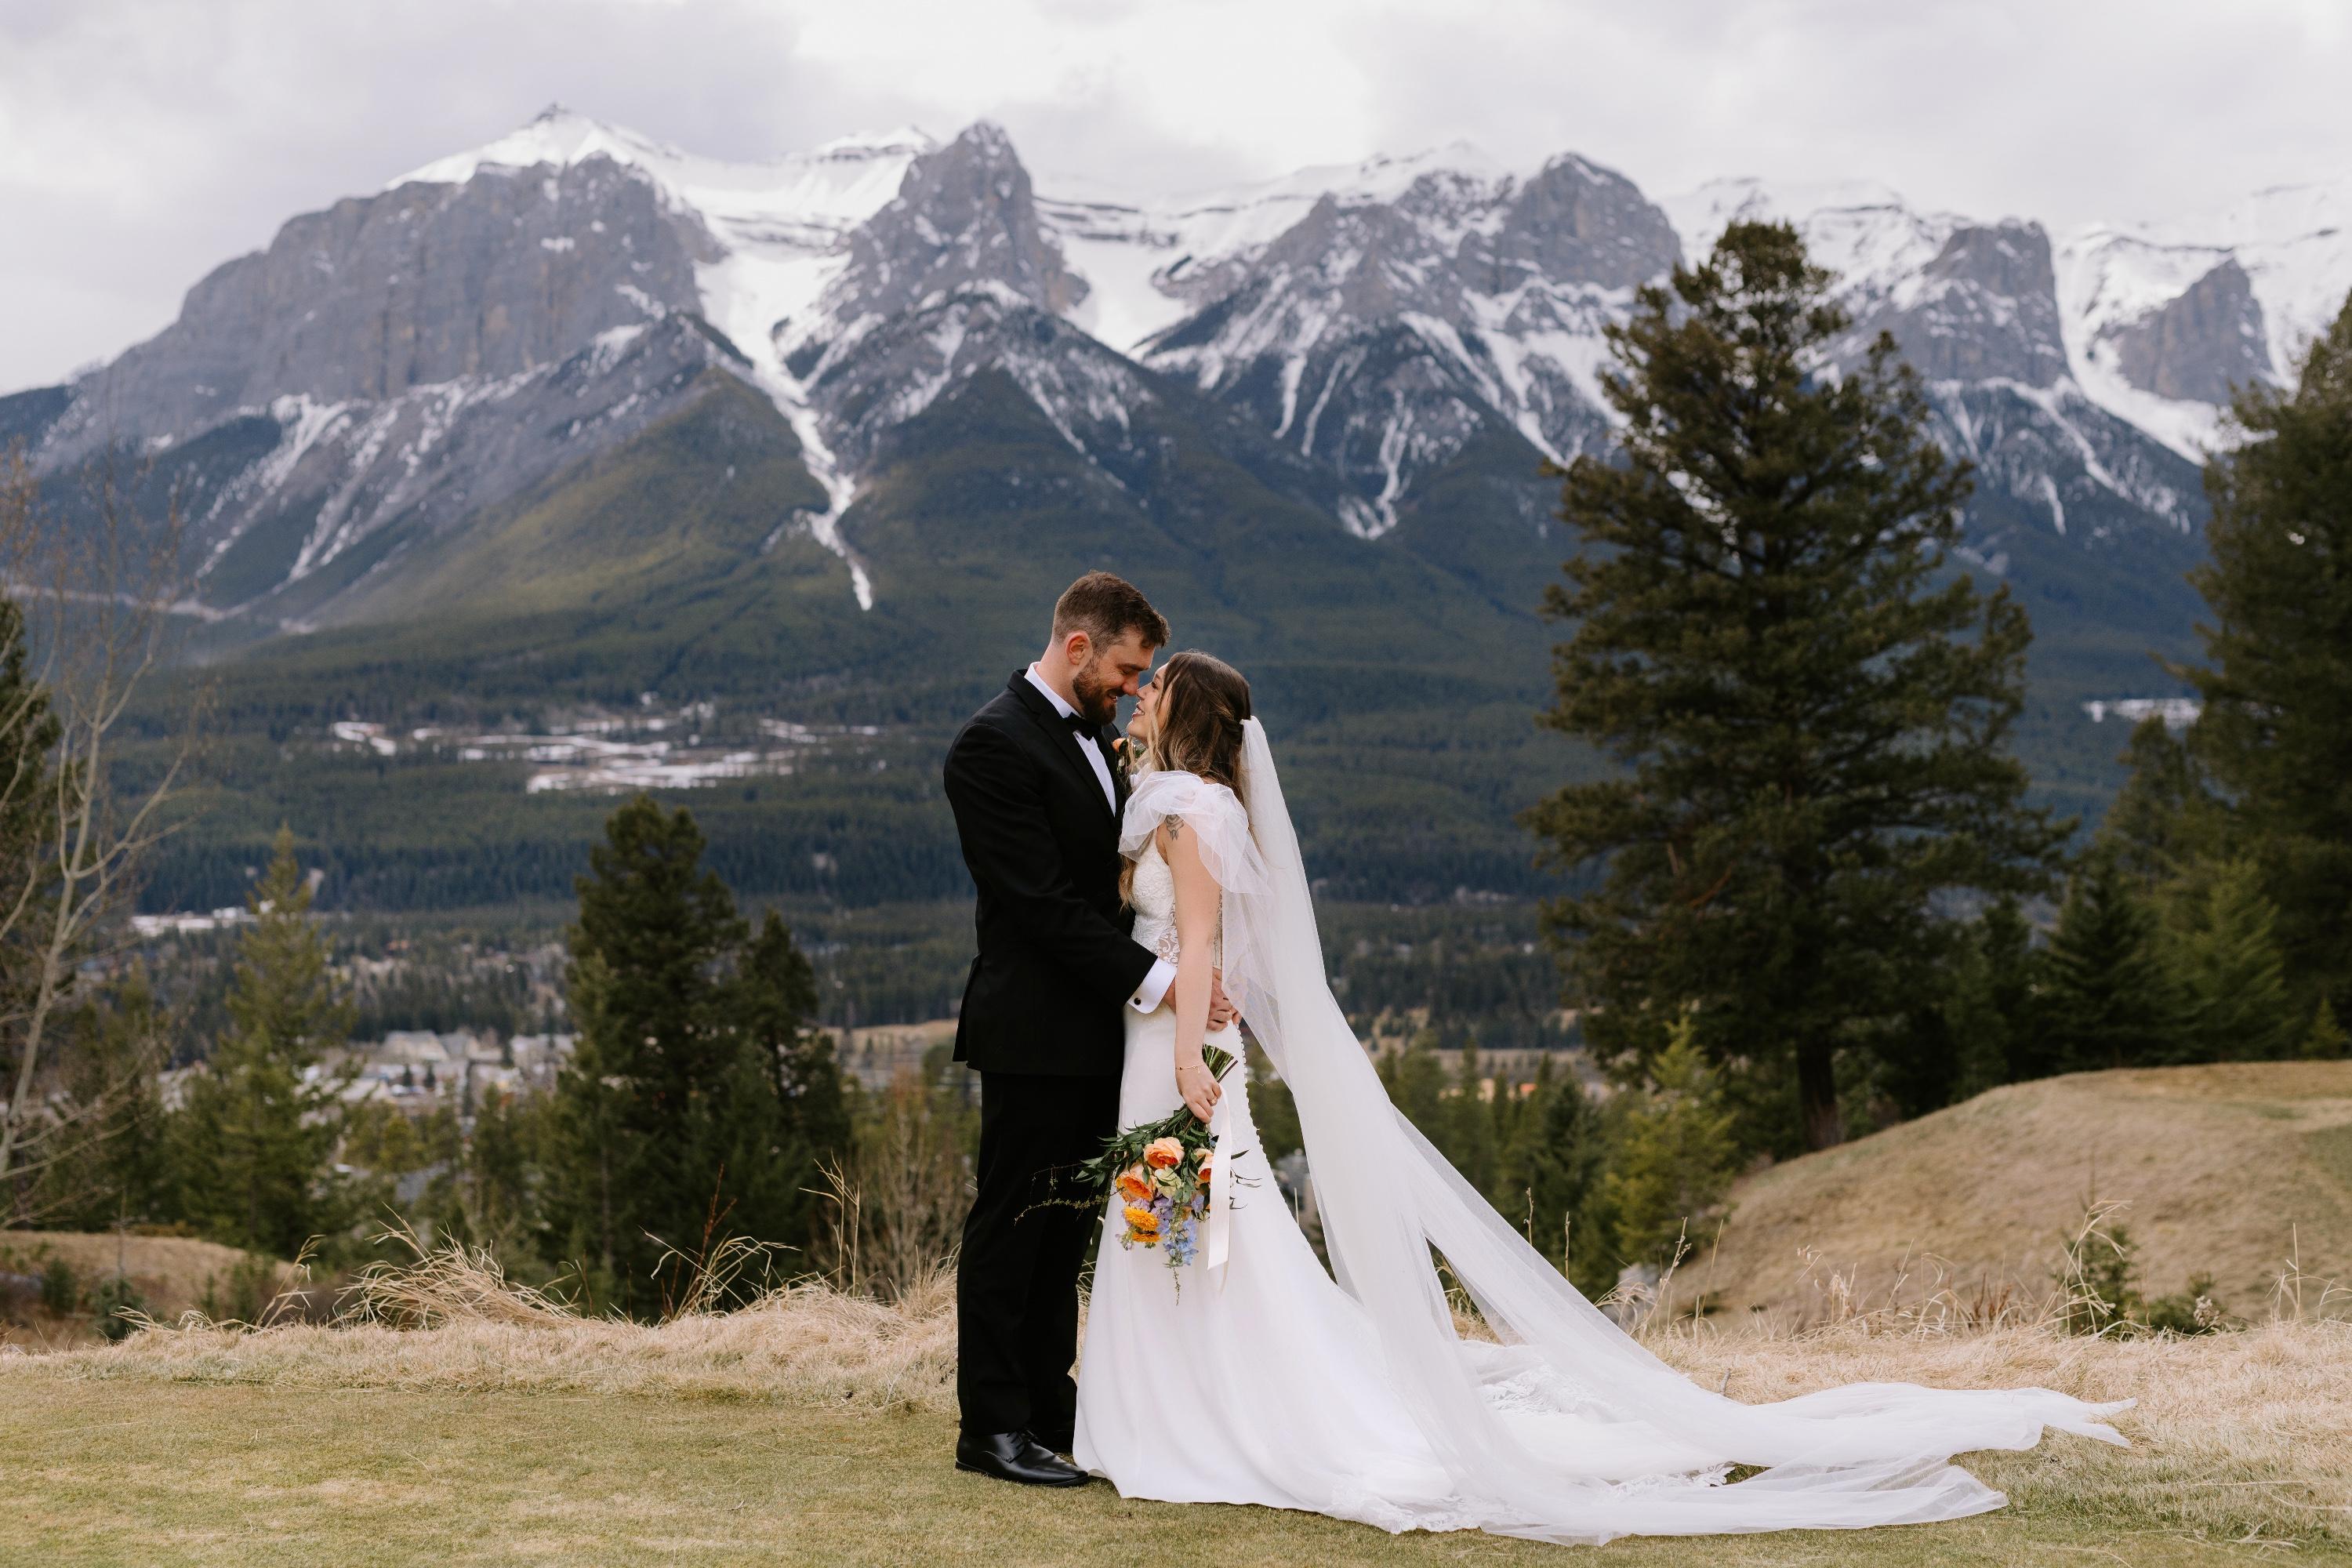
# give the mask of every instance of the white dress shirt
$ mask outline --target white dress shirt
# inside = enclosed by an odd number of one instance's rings
[[[1146,1015],[1158,1009],[1175,976],[1175,966],[1163,959],[1158,960],[1129,1000],[1129,1005]],[[1100,744],[1082,741],[1080,748],[1099,781],[1108,806],[1117,812],[1116,788]],[[1075,707],[1064,699],[1043,679],[1034,662],[1025,674],[1028,682],[1048,700],[1057,713],[1066,720],[1078,715]]]

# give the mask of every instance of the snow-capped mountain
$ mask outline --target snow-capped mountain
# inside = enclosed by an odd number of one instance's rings
[[[2268,192],[2213,218],[2052,238],[2038,223],[1921,211],[1876,186],[1780,187],[1732,179],[1654,201],[1624,175],[1569,153],[1515,169],[1458,146],[1178,199],[1033,183],[1009,137],[983,122],[942,143],[912,130],[845,140],[761,163],[710,161],[558,109],[508,135],[287,224],[267,250],[226,263],[194,286],[173,326],[68,386],[0,399],[0,438],[23,437],[53,472],[118,439],[178,468],[209,603],[268,626],[365,621],[375,588],[414,553],[698,405],[719,377],[753,388],[824,502],[776,521],[839,557],[849,596],[869,609],[893,592],[867,502],[916,446],[905,434],[944,404],[1008,387],[1117,504],[1165,509],[1182,447],[1322,519],[1335,541],[1409,554],[1523,616],[1534,595],[1524,575],[1559,557],[1539,464],[1607,447],[1604,329],[1627,318],[1636,293],[1743,216],[1789,218],[1838,278],[1854,327],[1832,357],[1849,363],[1884,330],[1930,384],[1943,439],[1979,468],[1968,552],[1984,571],[2023,577],[2078,556],[2130,589],[2131,616],[2165,617],[2202,513],[2197,471],[2232,385],[2282,377],[2352,286],[2352,184]]]
[[[1337,471],[1348,491],[1341,521],[1369,539],[1393,530],[1414,482],[1444,467],[1496,420],[1554,460],[1605,446],[1607,427],[1597,379],[1604,325],[1629,313],[1634,289],[1673,266],[1678,243],[1666,216],[1621,175],[1565,155],[1526,175],[1419,162],[1370,165],[1354,179],[1325,191],[1274,237],[1213,251],[1197,241],[1152,276],[1155,283],[1199,308],[1138,345],[1142,360],[1252,414],[1273,437]]]
[[[2306,348],[2344,307],[2352,281],[2352,178],[2326,184],[2272,188],[2219,214],[2167,224],[2093,227],[2069,238],[2059,250],[2060,292],[2071,360],[2083,384],[2098,401],[2189,456],[2200,457],[2222,442],[2218,418],[2231,386],[2256,379],[2284,382]]]
[[[1841,366],[1856,363],[1881,332],[1891,333],[1927,383],[1945,443],[1977,467],[1977,521],[1970,545],[1981,562],[1998,561],[2015,534],[1990,522],[1992,502],[2063,537],[2088,530],[2095,544],[2116,531],[2155,526],[2188,533],[2195,529],[2201,502],[2191,458],[2093,392],[2077,377],[2052,244],[2040,225],[2014,218],[1982,223],[1952,214],[1917,212],[1885,187],[1863,184],[1776,188],[1750,179],[1714,182],[1668,203],[1687,246],[1698,252],[1738,218],[1780,219],[1797,226],[1815,259],[1838,276],[1837,290],[1853,322],[1831,354]]]

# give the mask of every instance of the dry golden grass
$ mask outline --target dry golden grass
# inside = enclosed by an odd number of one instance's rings
[[[2092,1400],[2137,1399],[2137,1405],[2116,1423],[2133,1441],[2130,1449],[2059,1438],[2027,1455],[1980,1456],[1969,1465],[2029,1511],[2187,1531],[2215,1541],[2290,1541],[2352,1545],[2352,1323],[2277,1321],[2241,1331],[2189,1337],[2084,1338],[2038,1326],[1948,1334],[1882,1333],[1861,1322],[1790,1339],[1747,1333],[1679,1335],[1654,1342],[1662,1354],[1704,1384],[1755,1403],[1857,1381],[1896,1381],[1950,1387],[2044,1386]]]
[[[190,1319],[156,1324],[119,1346],[0,1356],[0,1452],[41,1452],[41,1467],[0,1474],[43,1562],[299,1563],[328,1549],[351,1563],[593,1561],[899,1563],[919,1553],[934,1563],[1127,1563],[1139,1541],[1176,1544],[1169,1563],[1558,1562],[1557,1550],[1482,1537],[1390,1537],[1310,1516],[1127,1503],[1100,1488],[1047,1500],[952,1474],[953,1279],[938,1273],[888,1304],[804,1283],[734,1311],[686,1310],[660,1326],[594,1320],[506,1280],[491,1258],[452,1248],[368,1274],[346,1296],[342,1321],[254,1329]],[[2338,1262],[2352,1192],[2352,1067],[2289,1065],[2107,1075],[2023,1087],[1751,1180],[1713,1267],[1703,1245],[1669,1285],[1668,1303],[1705,1289],[1731,1299],[1777,1255],[1792,1284],[1769,1312],[1654,1318],[1645,1340],[1703,1384],[1758,1402],[1858,1380],[1954,1387],[2048,1386],[2092,1399],[2134,1398],[2125,1450],[2060,1436],[2027,1455],[1973,1455],[1965,1462],[2012,1500],[2000,1515],[1917,1530],[1708,1541],[1704,1557],[1724,1568],[1803,1564],[2208,1563],[2304,1555],[2352,1560],[2352,1331],[2322,1285],[2273,1298],[2288,1225],[2302,1226],[2303,1266],[2315,1278]],[[2212,1268],[2250,1329],[2192,1338],[2069,1336],[2048,1321],[2060,1237],[2078,1226],[2093,1158],[2104,1196],[2130,1198],[2149,1286],[2170,1290],[2191,1268]],[[1801,1247],[1853,1271],[1833,1298],[1794,1285]],[[1691,1562],[1692,1543],[1658,1541],[1609,1548],[1631,1564]],[[1895,1264],[1914,1235],[1935,1235],[1958,1277]],[[2233,1239],[2246,1226],[2281,1229],[2278,1247]],[[2143,1146],[2163,1151],[2155,1166],[2107,1155]],[[222,1464],[190,1470],[187,1451],[219,1455]]]
[[[356,1316],[333,1325],[289,1323],[257,1330],[204,1322],[153,1326],[120,1344],[0,1363],[0,1376],[33,1366],[76,1378],[267,1384],[298,1389],[390,1388],[469,1394],[499,1390],[760,1401],[882,1409],[951,1407],[954,1362],[953,1278],[942,1273],[892,1306],[809,1283],[773,1293],[740,1311],[690,1314],[659,1325],[580,1317],[543,1299],[530,1305],[505,1298],[440,1253],[407,1289],[412,1310],[430,1299],[430,1329],[403,1329]]]
[[[1970,1462],[2031,1517],[2195,1541],[2352,1545],[2352,1324],[2290,1321],[2193,1339],[2074,1337],[2041,1326],[1934,1333],[1885,1312],[1799,1336],[1679,1324],[1648,1336],[1659,1352],[1703,1384],[1755,1402],[1852,1381],[1903,1381],[1953,1387],[2049,1386],[2092,1399],[2136,1398],[2139,1406],[2119,1422],[2135,1444],[2126,1451],[2062,1436],[2027,1456],[1982,1456]],[[740,1404],[943,1420],[953,1409],[953,1278],[942,1274],[892,1305],[803,1284],[733,1312],[688,1314],[659,1326],[577,1318],[560,1305],[505,1288],[479,1258],[454,1251],[430,1256],[357,1307],[436,1326],[403,1331],[375,1321],[249,1330],[200,1323],[152,1328],[115,1347],[0,1359],[0,1403],[37,1384],[257,1385],[301,1401],[362,1391],[425,1396],[517,1394]]]
[[[61,1568],[445,1568],[535,1563],[664,1564],[676,1568],[1307,1568],[1604,1564],[1614,1568],[2214,1568],[2278,1561],[2284,1553],[2107,1518],[2064,1517],[2027,1506],[1942,1525],[1863,1532],[1794,1532],[1706,1540],[1620,1540],[1598,1554],[1474,1533],[1397,1536],[1306,1513],[1127,1501],[1103,1485],[1044,1495],[951,1470],[952,1415],[581,1394],[349,1389],[305,1394],[273,1386],[82,1381],[0,1374],[0,1561]],[[2323,1545],[2292,1552],[2294,1563],[2345,1559]]]
[[[1837,1316],[1833,1289],[1866,1300],[1924,1296],[1939,1285],[1968,1300],[2002,1289],[2036,1301],[2050,1289],[2059,1240],[2080,1223],[2086,1195],[2120,1202],[2149,1295],[2172,1294],[2198,1272],[2211,1272],[2222,1305],[2251,1321],[2269,1317],[2271,1289],[2291,1255],[2309,1276],[2352,1278],[2352,1062],[2219,1065],[2077,1075],[1995,1089],[1956,1108],[1760,1172],[1737,1186],[1720,1243],[1702,1235],[1682,1273],[1685,1291],[1704,1289],[1730,1314],[1757,1310],[1784,1328]]]

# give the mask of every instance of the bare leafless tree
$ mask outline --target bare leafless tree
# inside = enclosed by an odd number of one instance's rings
[[[19,453],[0,462],[0,576],[23,624],[26,677],[0,706],[0,741],[14,740],[0,768],[0,820],[23,824],[0,848],[0,950],[10,956],[0,996],[0,1194],[8,1194],[17,1224],[33,1223],[36,1183],[109,1108],[107,1087],[71,1097],[57,1092],[60,1023],[80,969],[120,930],[140,864],[173,826],[172,807],[185,780],[197,725],[187,721],[159,743],[160,760],[131,788],[117,788],[136,697],[163,664],[183,591],[180,513],[175,499],[155,518],[140,516],[131,489],[144,475],[110,446],[84,469],[82,503],[66,516],[45,508],[40,484]]]

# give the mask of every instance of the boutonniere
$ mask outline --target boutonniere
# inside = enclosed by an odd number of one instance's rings
[[[1129,780],[1136,761],[1134,742],[1128,736],[1122,733],[1112,742],[1111,751],[1114,768],[1122,781]]]

